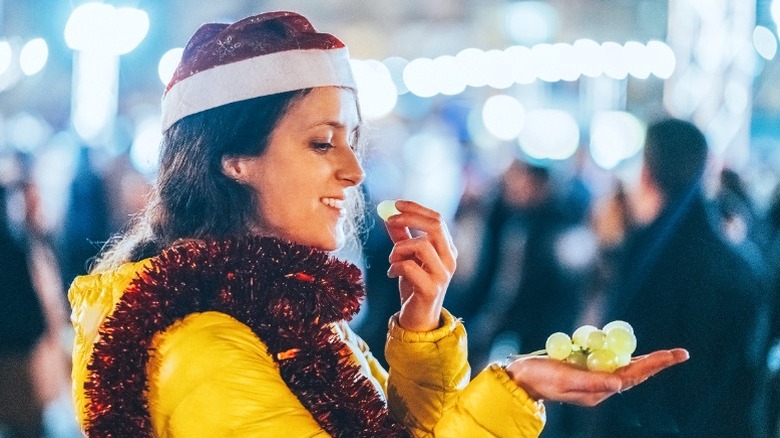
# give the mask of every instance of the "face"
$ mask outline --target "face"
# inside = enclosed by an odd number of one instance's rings
[[[320,87],[314,89],[293,104],[281,119],[271,135],[265,152],[260,157],[245,157],[228,160],[225,172],[256,191],[259,221],[255,233],[273,236],[328,251],[338,249],[344,242],[343,224],[346,218],[346,194],[364,180],[364,173],[354,150],[357,131],[360,125],[355,95],[352,91],[335,87]]]

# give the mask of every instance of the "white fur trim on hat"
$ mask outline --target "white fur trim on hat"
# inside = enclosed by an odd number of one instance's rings
[[[162,131],[164,132],[177,121],[187,116],[227,104],[262,96],[315,87],[332,86],[341,86],[356,89],[349,61],[349,55],[346,47],[335,49],[292,50],[272,53],[218,66],[199,72],[176,83],[164,94],[162,101]]]

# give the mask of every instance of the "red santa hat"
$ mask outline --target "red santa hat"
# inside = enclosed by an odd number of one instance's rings
[[[190,39],[185,48],[180,62],[162,98],[162,132],[184,117],[227,104],[257,97],[301,89],[326,86],[340,86],[356,88],[350,65],[347,47],[333,35],[317,32],[306,18],[294,12],[271,12],[248,17],[232,24],[210,23],[202,25]]]

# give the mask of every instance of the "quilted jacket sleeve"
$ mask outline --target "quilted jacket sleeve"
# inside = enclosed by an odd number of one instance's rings
[[[461,322],[443,309],[442,327],[430,332],[412,332],[402,329],[398,324],[397,314],[391,318],[385,356],[390,366],[387,384],[388,405],[394,416],[413,428],[416,436],[425,437],[538,437],[545,422],[545,413],[543,404],[533,400],[511,380],[503,369],[495,365],[484,370],[473,380],[469,382],[470,370],[467,359],[465,330]]]
[[[247,326],[225,314],[217,312],[206,312],[189,315],[155,338],[155,352],[148,363],[149,389],[148,397],[151,419],[158,437],[328,437],[282,380],[277,366],[264,345]]]

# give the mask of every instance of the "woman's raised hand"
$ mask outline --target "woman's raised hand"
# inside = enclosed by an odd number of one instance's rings
[[[388,276],[392,278],[399,278],[399,285],[401,304],[399,323],[402,328],[413,331],[429,331],[439,327],[442,305],[448,286],[456,267],[457,251],[444,221],[439,213],[414,202],[399,200],[394,203],[400,213],[387,218],[386,227],[391,238],[395,245],[389,257],[390,265]]]
[[[539,356],[521,358],[510,363],[506,369],[511,378],[533,398],[538,400],[542,399],[558,401],[586,406],[594,406],[616,393],[625,391],[667,368],[687,360],[689,355],[686,349],[679,349],[657,351],[633,358],[630,364],[612,373],[587,371],[561,361]]]

